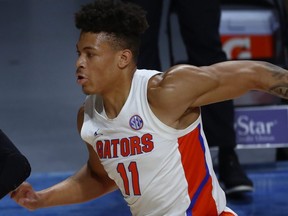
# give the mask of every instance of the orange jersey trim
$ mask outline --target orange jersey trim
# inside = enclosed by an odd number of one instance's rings
[[[181,154],[181,158],[186,177],[188,184],[188,191],[191,203],[187,211],[187,215],[201,215],[201,216],[209,214],[209,216],[218,215],[216,206],[215,201],[212,195],[212,181],[206,161],[205,156],[205,151],[206,151],[203,138],[200,132],[201,130],[201,125],[199,124],[197,128],[186,135],[178,139],[179,146],[179,150]]]

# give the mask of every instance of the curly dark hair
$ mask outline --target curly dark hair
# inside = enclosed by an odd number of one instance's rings
[[[126,49],[130,49],[134,56],[135,61],[139,51],[141,34],[143,34],[148,27],[148,24],[146,18],[146,12],[141,8],[137,5],[127,2],[123,2],[120,0],[97,0],[93,3],[90,3],[86,5],[82,6],[81,10],[75,14],[75,24],[77,28],[81,30],[81,32],[87,32],[98,33],[103,32],[113,37],[112,38],[113,45],[117,48]]]

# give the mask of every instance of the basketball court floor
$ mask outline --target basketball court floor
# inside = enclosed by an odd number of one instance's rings
[[[228,197],[228,206],[234,210],[239,216],[288,216],[288,203],[287,199],[288,189],[288,162],[279,162],[257,165],[244,166],[249,176],[253,180],[255,187],[255,191],[236,197]],[[74,205],[49,208],[37,210],[32,212],[22,208],[15,204],[14,201],[7,197],[0,201],[0,215],[3,216],[64,216],[68,215],[71,216],[127,216],[132,215],[131,214],[119,191],[117,191],[92,201],[86,203]],[[29,179],[29,181],[37,190],[45,188],[66,178],[74,172],[46,172],[44,173],[34,173]]]
[[[0,127],[11,139],[16,145],[28,158],[32,167],[32,174],[28,179],[37,190],[45,188],[66,178],[77,170],[86,162],[87,156],[86,148],[83,144],[77,132],[76,125],[76,113],[85,98],[75,80],[75,66],[76,54],[75,45],[78,38],[78,33],[73,24],[73,15],[80,5],[88,0],[63,1],[51,0],[29,0],[25,1],[19,0],[0,0],[0,25],[2,30],[0,36],[0,45],[1,49],[0,56],[1,75],[0,84]],[[255,191],[239,197],[228,197],[228,206],[235,210],[240,216],[283,216],[288,215],[288,162],[275,162],[275,149],[256,150],[242,152],[240,159],[255,185]],[[120,194],[118,191],[87,203],[62,207],[43,209],[32,212],[26,210],[18,206],[8,197],[0,200],[0,216],[89,216],[130,215],[129,211]]]

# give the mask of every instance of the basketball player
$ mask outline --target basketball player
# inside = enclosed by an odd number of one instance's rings
[[[89,150],[89,158],[87,164],[74,175],[59,183],[44,190],[34,191],[31,185],[25,182],[10,196],[22,206],[32,210],[40,208],[84,202],[98,197],[115,190],[120,189],[133,215],[169,215],[173,216],[186,215],[237,215],[226,206],[226,199],[213,170],[209,149],[203,132],[200,106],[237,97],[251,90],[260,90],[288,99],[288,71],[266,62],[242,61],[225,62],[205,67],[197,67],[190,65],[177,65],[163,73],[152,70],[137,70],[136,65],[140,36],[147,27],[144,11],[136,5],[110,0],[99,0],[94,3],[86,5],[76,14],[76,25],[81,31],[77,47],[78,56],[76,74],[78,83],[87,97],[84,106],[80,108],[78,115],[78,129]]]
[[[4,132],[0,128],[0,200],[10,192],[14,190],[23,182],[28,178],[31,172],[31,169],[29,161],[27,159],[16,147]]]

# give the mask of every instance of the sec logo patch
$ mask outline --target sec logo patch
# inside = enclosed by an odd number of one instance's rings
[[[140,130],[143,126],[143,121],[141,117],[137,115],[135,115],[131,117],[129,123],[131,128],[135,130]]]

